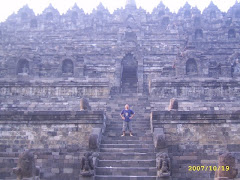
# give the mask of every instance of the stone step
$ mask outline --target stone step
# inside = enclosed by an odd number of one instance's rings
[[[100,148],[154,148],[154,145],[152,144],[102,144],[101,143]]]
[[[139,127],[133,126],[135,132],[140,132],[144,131],[144,132],[148,130],[150,130],[150,126],[145,126]],[[107,131],[112,132],[116,131],[114,132],[122,131],[122,126],[114,127],[116,126],[110,126],[112,127],[108,126],[106,130]]]
[[[134,117],[131,121],[133,125],[136,124],[142,124],[140,125],[145,124],[143,125],[147,124],[150,124],[150,121],[148,120],[135,120]],[[120,118],[117,120],[110,119],[112,120],[110,120],[111,124],[115,125],[122,124],[124,120]]]
[[[150,130],[148,131],[150,132],[135,132],[133,128],[132,133],[133,137],[139,137],[140,138],[141,137],[152,136]],[[106,131],[104,134],[105,137],[116,137],[121,136],[122,132],[122,131],[117,132],[113,131],[112,132]],[[127,133],[126,133],[127,136],[129,134]],[[128,132],[128,130],[126,131]]]
[[[144,141],[134,140],[123,140],[125,141],[121,140],[102,140],[102,142],[100,143],[105,144],[153,144],[153,141],[146,141],[142,142]]]
[[[98,165],[98,167],[155,167],[156,165],[156,159],[150,159],[148,160],[99,160]]]
[[[156,176],[108,176],[100,175],[96,175],[95,178],[97,180],[156,180]]]
[[[133,137],[129,136],[129,133],[126,133],[126,136],[122,137],[121,135],[117,136],[104,136],[103,135],[102,140],[112,140],[112,141],[117,140],[121,140],[123,141],[128,140],[132,140],[147,141],[152,141],[153,139],[153,137],[151,136],[144,136],[140,137],[134,136]]]
[[[116,175],[133,176],[156,176],[157,172],[156,167],[147,167],[149,168],[143,167],[97,167],[96,170],[96,175],[111,175],[115,176]]]
[[[100,152],[136,152],[143,153],[154,152],[154,148],[153,148],[147,147],[149,148],[100,148]]]
[[[129,152],[122,153],[118,152],[100,152],[99,160],[143,160],[156,159],[156,154],[152,152],[146,153]]]

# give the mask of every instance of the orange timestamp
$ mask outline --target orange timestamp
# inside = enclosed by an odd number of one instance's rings
[[[229,171],[230,169],[230,167],[228,166],[188,166],[188,171]]]

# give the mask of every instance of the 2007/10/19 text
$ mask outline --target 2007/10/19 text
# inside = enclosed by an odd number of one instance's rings
[[[230,167],[228,166],[188,166],[188,171],[229,171]]]

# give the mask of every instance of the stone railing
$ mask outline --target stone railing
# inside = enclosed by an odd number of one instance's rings
[[[105,116],[103,112],[101,111],[37,111],[33,112],[27,111],[28,112],[20,111],[3,111],[5,112],[0,112],[0,124],[90,124],[101,125],[105,123]]]
[[[240,111],[233,112],[215,111],[153,111],[152,110],[150,119],[151,123],[151,129],[153,133],[154,129],[154,128],[158,128],[161,127],[161,124],[179,124],[177,123],[184,124],[198,124],[196,123],[203,124],[216,124],[227,123],[235,122],[240,123]]]
[[[41,97],[57,97],[61,96],[74,97],[79,97],[104,98],[108,97],[109,93],[110,93],[109,82],[107,79],[103,79],[95,80],[94,79],[82,80],[80,81],[75,79],[71,81],[46,80],[32,81],[6,81],[8,80],[1,81],[0,79],[0,96],[8,97],[11,96],[11,97],[16,96],[32,97],[36,96]]]
[[[153,101],[158,97],[158,99],[169,101],[173,97],[183,101],[185,100],[189,101],[193,100],[210,101],[236,101],[240,100],[240,93],[239,95],[240,88],[240,84],[239,80],[228,78],[221,78],[217,79],[209,78],[195,78],[175,79],[171,79],[163,78],[161,79],[154,79],[150,82],[149,89],[150,94]]]

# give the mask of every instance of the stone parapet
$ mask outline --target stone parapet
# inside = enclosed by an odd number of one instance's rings
[[[238,101],[240,98],[239,94],[240,86],[239,79],[221,78],[217,79],[209,78],[185,78],[181,79],[171,78],[173,79],[165,78],[160,79],[154,79],[150,82],[150,86],[149,86],[151,98],[153,101],[156,100],[156,97],[161,98],[161,100],[170,101],[168,100],[174,97],[181,101],[195,101],[199,100],[204,101]]]

